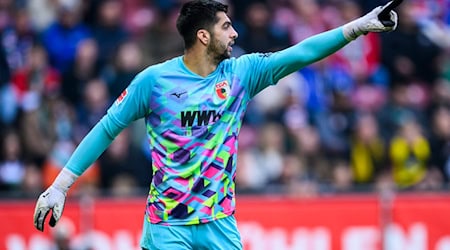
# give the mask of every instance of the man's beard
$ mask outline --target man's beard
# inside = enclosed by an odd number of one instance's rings
[[[210,44],[207,48],[207,54],[211,55],[216,63],[219,63],[224,60],[230,58],[230,54],[228,51],[228,46],[220,43],[221,42],[217,40],[213,37]]]

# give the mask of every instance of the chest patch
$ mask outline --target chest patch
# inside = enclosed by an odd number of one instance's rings
[[[215,92],[218,97],[222,100],[225,100],[228,96],[230,93],[230,86],[229,84],[226,80],[215,84]]]

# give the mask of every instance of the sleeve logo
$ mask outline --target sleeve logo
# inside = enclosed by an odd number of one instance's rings
[[[220,82],[215,85],[215,90],[216,94],[221,100],[225,100],[228,96],[230,93],[230,88],[229,84],[226,80],[221,82]]]
[[[124,100],[128,93],[127,89],[125,89],[119,96],[116,100],[116,105],[119,105]]]

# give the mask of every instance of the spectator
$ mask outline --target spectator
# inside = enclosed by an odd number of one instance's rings
[[[447,106],[441,106],[436,108],[432,114],[431,123],[431,153],[431,168],[438,169],[443,177],[444,181],[448,184],[450,180],[450,108]]]
[[[326,29],[326,25],[323,18],[319,3],[317,0],[289,0],[290,8],[292,12],[294,18],[292,20],[287,12],[282,15],[293,22],[288,23],[287,26],[289,34],[291,40],[291,44],[295,44],[303,40],[312,35],[322,32]],[[278,17],[281,19],[283,17]]]
[[[354,178],[352,170],[348,161],[344,159],[337,159],[336,161],[335,159],[332,168],[332,179],[331,186],[332,190],[330,191],[337,193],[346,193],[351,192],[355,190],[353,183]]]
[[[0,87],[4,87],[8,82],[9,84],[10,76],[10,71],[9,66],[7,61],[6,56],[5,50],[3,46],[0,46]]]
[[[390,142],[389,149],[389,153],[392,169],[393,178],[397,186],[402,189],[409,188],[413,188],[422,182],[427,174],[431,152],[429,142],[425,136],[419,123],[413,118],[408,118],[401,123],[396,134]]]
[[[36,197],[43,188],[43,184],[42,169],[38,166],[35,164],[31,162],[25,162],[25,172],[21,186],[21,190],[20,195],[27,198],[32,198]]]
[[[100,65],[104,65],[108,63],[113,61],[113,56],[118,49],[120,45],[128,40],[130,35],[123,25],[122,26],[123,20],[122,10],[123,8],[123,2],[119,0],[102,0],[100,3],[98,8],[97,19],[93,28],[92,29],[92,33],[93,37],[97,43],[101,45],[98,49],[98,53]]]
[[[43,43],[49,54],[51,65],[58,69],[61,73],[65,73],[73,62],[75,58],[77,48],[80,42],[90,37],[90,30],[80,21],[81,9],[80,1],[74,0],[60,0],[58,7],[57,19],[44,31],[42,35]]]
[[[77,109],[77,114],[78,120],[76,126],[75,137],[75,142],[79,143],[84,135],[95,125],[96,121],[100,120],[106,112],[107,108],[111,105],[110,96],[106,82],[100,78],[95,78],[89,80],[83,90],[83,101]]]
[[[92,79],[100,76],[101,70],[98,57],[99,56],[98,45],[95,40],[91,39],[86,39],[78,44],[74,61],[72,63],[67,71],[63,73],[62,86],[62,93],[65,99],[73,106],[77,107],[82,104],[83,98],[83,93],[88,81]]]
[[[1,135],[0,162],[0,191],[6,191],[15,192],[20,191],[21,185],[25,175],[25,165],[23,159],[23,150],[19,134],[14,129],[10,129]]]
[[[14,72],[12,78],[12,84],[20,102],[27,92],[39,92],[39,95],[45,95],[50,96],[55,95],[59,95],[60,87],[60,75],[57,70],[49,65],[47,52],[40,44],[36,44],[28,51],[26,64]]]
[[[247,53],[260,52],[271,52],[286,48],[289,44],[289,39],[287,31],[285,31],[280,27],[274,27],[271,21],[271,13],[267,5],[262,2],[256,2],[249,5],[246,11],[247,12],[245,20],[245,29],[235,43]]]
[[[122,92],[126,88],[127,84],[134,78],[139,71],[143,69],[143,58],[138,46],[136,42],[130,41],[121,44],[117,49],[116,55],[111,62],[109,67],[103,71],[102,77],[104,78],[107,83],[111,98],[117,98]]]
[[[389,71],[393,84],[419,82],[423,84],[430,85],[435,81],[438,75],[438,71],[436,65],[438,57],[443,51],[425,35],[420,29],[417,23],[414,13],[413,4],[409,1],[405,1],[400,7],[398,11],[400,21],[397,31],[388,36],[382,35],[382,61]]]
[[[30,1],[26,1],[27,5],[26,7],[28,12],[30,16],[30,20],[34,30],[39,33],[40,33],[49,27],[53,23],[54,23],[57,18],[59,5],[60,0],[34,0]]]
[[[364,188],[366,188],[374,183],[379,173],[386,169],[386,153],[387,151],[385,143],[379,133],[379,129],[376,118],[370,114],[362,114],[357,118],[351,142],[350,154],[352,175],[353,177],[353,182]]]
[[[0,132],[2,132],[4,126],[9,125],[13,123],[16,117],[17,113],[17,101],[13,94],[12,89],[10,85],[10,75],[11,75],[8,63],[7,64],[6,55],[3,47],[0,43],[0,126]]]
[[[307,125],[295,131],[292,135],[293,135],[295,139],[295,145],[294,152],[299,158],[303,168],[302,173],[302,179],[309,180],[315,182],[322,183],[326,183],[331,180],[330,167],[331,163],[327,157],[325,152],[323,152],[322,142],[318,131],[316,127],[309,125]]]
[[[246,192],[259,192],[264,191],[263,187],[266,187],[266,191],[269,184],[273,184],[274,182],[279,181],[283,170],[283,159],[285,152],[284,138],[285,140],[284,130],[281,125],[274,123],[268,123],[263,125],[259,132],[259,147],[245,152],[240,160],[239,174],[240,176],[237,182],[241,191]]]
[[[410,90],[409,86],[401,85],[394,85],[388,93],[389,97],[388,101],[382,107],[377,114],[378,118],[379,125],[382,129],[380,132],[382,136],[385,140],[389,140],[393,137],[395,132],[399,126],[403,123],[403,121],[412,117],[418,121],[422,124],[425,122],[424,116],[425,114],[419,109],[415,108],[412,104],[418,98],[417,94],[416,96],[410,95]]]
[[[164,61],[176,55],[183,53],[184,49],[183,43],[176,29],[175,23],[178,13],[174,9],[169,11],[159,12],[154,23],[150,25],[142,36],[139,36],[138,43],[141,49],[143,56],[143,64],[147,66]],[[164,46],[160,45],[164,44]]]
[[[25,66],[29,52],[37,40],[36,34],[32,29],[30,19],[27,12],[23,9],[16,9],[13,13],[12,19],[10,24],[3,29],[3,32],[0,32],[0,44],[2,44],[6,53],[6,57],[9,65],[10,70],[13,72]]]
[[[31,49],[28,59],[27,66],[14,74],[13,79],[13,86],[15,87],[17,95],[21,104],[22,112],[19,119],[21,134],[24,140],[24,149],[27,156],[28,160],[41,167],[47,155],[50,151],[56,138],[54,123],[54,119],[50,111],[53,103],[53,99],[59,95],[60,80],[58,72],[49,65],[46,52],[42,46],[36,45]]]
[[[117,194],[128,194],[126,195],[138,194],[143,190],[147,189],[150,184],[150,180],[147,176],[152,176],[151,169],[151,162],[146,158],[141,150],[133,147],[130,136],[130,130],[124,130],[115,140],[99,159],[101,187],[104,190],[113,190],[113,195],[117,190]]]

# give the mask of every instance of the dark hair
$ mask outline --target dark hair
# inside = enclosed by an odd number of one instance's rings
[[[205,29],[211,32],[212,26],[218,22],[217,12],[223,12],[227,13],[228,9],[228,6],[219,2],[211,0],[195,0],[185,3],[181,8],[176,24],[177,29],[180,34],[184,40],[186,50],[187,49],[191,48],[194,44],[196,40],[196,35],[197,31],[201,29]]]

